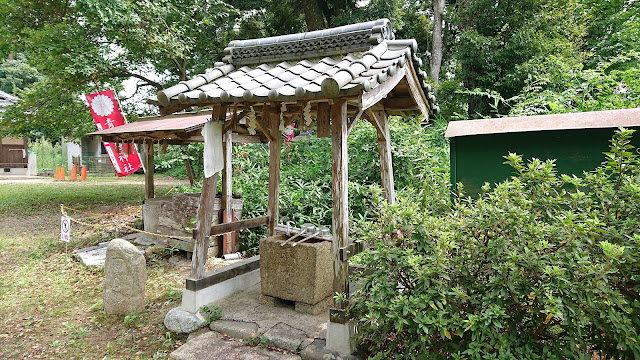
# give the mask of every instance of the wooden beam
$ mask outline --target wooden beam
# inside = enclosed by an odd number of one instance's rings
[[[276,224],[278,223],[279,209],[280,172],[281,160],[281,133],[279,130],[280,115],[279,117],[279,107],[275,106],[267,112],[268,116],[268,125],[271,138],[269,149],[269,172],[268,195],[268,202],[267,215],[269,216],[268,233],[269,236],[274,236]]]
[[[223,212],[222,223],[230,223],[232,220],[232,143],[232,133],[229,129],[223,136],[224,143],[223,144],[223,154],[224,162],[223,175],[222,194]],[[230,234],[224,236],[223,255],[226,254],[235,252],[232,245],[232,237]]]
[[[376,128],[378,135],[386,136],[386,133],[379,117],[378,114],[379,111],[375,111],[371,109],[369,109],[364,113],[366,114],[365,119],[366,119]]]
[[[191,278],[199,279],[203,277],[206,271],[206,264],[208,255],[209,239],[209,234],[212,223],[212,218],[214,214],[214,205],[216,196],[218,177],[218,172],[203,180],[202,191],[198,208],[197,215],[196,231],[192,257]],[[212,114],[212,121],[218,121],[222,118],[222,122],[226,116],[226,105],[217,104],[213,107]]]
[[[383,196],[389,205],[393,205],[395,201],[394,179],[393,172],[391,151],[390,142],[390,137],[389,122],[387,114],[383,111],[377,111],[373,113],[382,130],[377,130],[378,138],[378,149],[380,161],[381,183],[383,190]]]
[[[164,116],[172,114],[180,111],[193,106],[193,104],[171,104],[167,106],[159,106],[159,110],[160,116]]]
[[[270,142],[274,142],[275,138],[273,134],[270,130],[270,119],[261,119],[257,117],[256,117],[255,122],[256,124],[256,128],[266,136],[269,141]],[[279,125],[279,117],[278,119],[278,127]]]
[[[266,139],[266,137],[258,135],[248,135],[233,133],[232,140],[232,142],[237,143],[267,143],[269,139]]]
[[[405,66],[407,76],[406,77],[407,81],[409,85],[410,93],[423,115],[428,118],[431,112],[426,98],[419,81],[416,76],[415,69],[414,69],[411,61],[407,61],[407,63]]]
[[[332,242],[333,264],[334,273],[333,280],[333,293],[348,294],[348,261],[341,261],[341,248],[348,246],[348,164],[347,141],[347,103],[342,99],[338,99],[331,107],[332,151],[332,195],[333,203],[332,208],[333,212],[332,217],[333,238]],[[346,304],[336,302],[335,307],[339,309],[345,309]]]
[[[210,232],[210,236],[216,236],[232,232],[261,226],[268,225],[269,221],[269,216],[255,218],[242,220],[227,223],[219,224],[211,226]]]
[[[190,278],[199,279],[203,277],[206,271],[206,265],[208,253],[209,241],[209,235],[212,223],[213,211],[218,179],[218,172],[212,176],[203,180],[203,186],[197,213],[197,219],[195,238],[192,257],[192,262]]]
[[[325,138],[330,137],[331,133],[330,120],[330,105],[326,102],[322,102],[317,104],[317,136],[320,138]]]
[[[415,101],[410,97],[395,97],[391,98],[387,98],[383,100],[384,108],[388,111],[406,111],[419,110],[419,109]]]
[[[397,72],[383,83],[377,86],[372,90],[363,94],[362,97],[362,108],[365,110],[376,104],[382,100],[391,92],[407,73],[407,67],[397,68]]]
[[[354,115],[354,117],[350,124],[349,124],[347,132],[347,137],[350,136],[351,133],[358,121],[362,115],[364,110],[362,107],[360,107],[358,113]]]
[[[145,199],[154,199],[154,150],[153,141],[147,141],[145,144],[145,171]]]

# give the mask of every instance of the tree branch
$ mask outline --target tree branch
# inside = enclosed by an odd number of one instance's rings
[[[133,73],[127,70],[121,69],[116,69],[118,70],[113,69],[111,74],[112,76],[121,78],[128,77],[133,77],[141,80],[146,82],[146,84],[142,86],[148,85],[152,86],[160,90],[164,89],[164,85],[161,84],[146,77],[139,74]]]

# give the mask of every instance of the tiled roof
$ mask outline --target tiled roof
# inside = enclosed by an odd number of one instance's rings
[[[0,108],[12,105],[16,103],[17,103],[18,99],[17,97],[11,95],[4,92],[0,90]]]
[[[149,102],[165,106],[172,104],[184,104],[205,105],[220,102],[255,102],[307,100],[360,94],[371,91],[408,65],[412,68],[431,111],[438,109],[434,105],[435,97],[430,92],[431,88],[427,82],[427,74],[420,69],[422,62],[416,55],[417,47],[415,40],[395,40],[389,19],[374,21],[318,31],[260,39],[233,41],[225,48],[223,62],[216,63],[215,67],[189,80],[160,91]]]

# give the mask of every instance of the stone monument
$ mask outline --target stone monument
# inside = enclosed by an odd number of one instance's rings
[[[122,239],[114,239],[108,244],[104,269],[104,284],[103,303],[106,314],[129,314],[135,312],[144,310],[145,304],[146,264],[143,253],[133,245],[127,241]]]

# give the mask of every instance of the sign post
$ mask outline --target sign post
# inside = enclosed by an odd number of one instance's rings
[[[65,242],[65,255],[67,252],[67,248],[68,244],[70,241],[70,232],[71,222],[69,217],[65,216],[61,216],[61,231],[60,233],[61,237],[61,241]]]

